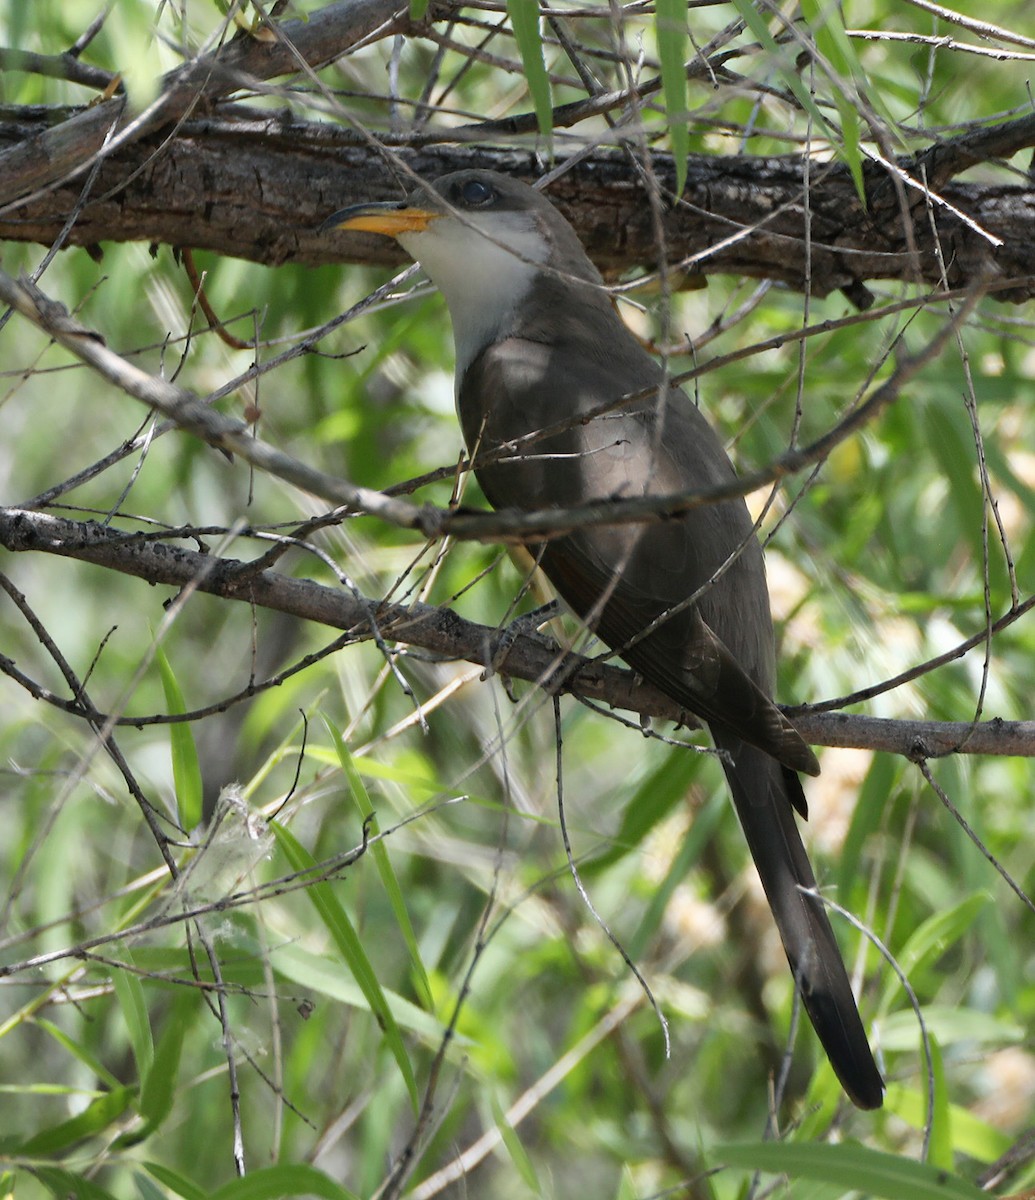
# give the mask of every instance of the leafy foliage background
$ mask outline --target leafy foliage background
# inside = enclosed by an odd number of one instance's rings
[[[44,689],[68,698],[57,649],[100,711],[133,719],[113,731],[129,771],[173,842],[174,881],[120,774],[86,723],[4,676],[0,727],[3,1154],[17,1195],[236,1195],[235,1159],[256,1194],[656,1195],[734,1196],[759,1183],[721,1147],[774,1134],[820,1151],[845,1139],[973,1181],[1024,1133],[1035,1097],[1033,912],[977,850],[912,763],[861,749],[822,752],[823,775],[810,791],[810,847],[829,892],[881,939],[907,975],[934,1045],[925,1062],[917,1020],[895,971],[847,922],[839,923],[890,1085],[883,1113],[850,1111],[794,1012],[792,986],[714,762],[565,698],[561,705],[565,823],[592,902],[644,975],[669,1021],[670,1053],[657,1016],[571,882],[559,827],[554,716],[541,691],[401,647],[393,671],[371,641],[321,656],[334,632],[197,593],[181,596],[67,558],[5,555],[0,654]],[[1035,590],[1032,309],[984,298],[951,344],[866,431],[780,493],[766,523],[785,701],[842,697],[947,651]],[[611,8],[573,9],[569,20],[604,86],[660,55],[664,89],[641,109],[633,146],[719,154],[812,150],[856,163],[878,128],[906,147],[1025,109],[1035,24],[1026,3],[997,5],[998,38],[899,1],[800,8],[796,38],[819,47],[821,68],[800,71],[776,9],[739,2],[695,6],[628,10],[618,39]],[[450,335],[441,300],[423,290],[330,332],[318,347],[221,402],[295,457],[378,490],[458,459]],[[206,394],[360,300],[385,270],[259,266],[199,252],[209,302],[250,350],[232,350],[210,330],[172,249],[129,244],[59,254],[40,282],[131,361]],[[409,129],[424,102],[438,125],[545,109],[537,53],[555,78],[545,108],[586,95],[556,39],[512,41],[513,4],[454,12],[447,39],[377,41],[320,73],[338,108],[303,76],[250,102],[332,120],[346,116],[381,136]],[[880,315],[918,288],[877,282],[875,317],[705,373],[693,389],[742,465],[758,465],[829,428],[891,367],[895,338],[915,353],[945,325],[945,306]],[[172,431],[50,506],[141,531],[180,530],[221,555],[251,560],[326,506]],[[16,316],[0,331],[0,486],[5,504],[23,504],[106,455],[143,427],[144,411]],[[493,627],[508,620],[523,578],[497,545],[432,545],[361,514],[327,525],[280,558],[277,568],[376,597],[423,598]],[[641,292],[630,320],[686,370],[690,337],[700,360],[855,311],[842,295],[806,296],[718,275],[697,291]],[[982,649],[874,698],[865,711],[903,719],[1031,718],[1031,619],[1013,623]],[[1021,890],[1033,894],[1031,759],[956,756],[929,764],[933,777]],[[225,5],[117,4],[83,54],[123,76],[134,104],[146,105],[160,76],[222,27]],[[97,13],[83,0],[2,9],[6,45],[53,55],[73,44]],[[869,1160],[847,1167],[788,1164],[794,1195],[898,1194]],[[676,84],[671,65],[737,20],[738,77]],[[89,93],[58,79],[7,70],[1,80],[5,105],[82,103]],[[601,119],[550,135],[558,158],[608,131]],[[41,248],[7,244],[4,271],[34,270]],[[1027,168],[1024,158],[974,169],[976,179],[1012,179]],[[446,478],[417,497],[447,505],[454,483]],[[143,717],[201,710],[206,715],[176,725]],[[788,1066],[774,1126],[770,1080]],[[362,853],[369,810],[381,839]],[[543,132],[518,140],[547,156]],[[1035,1184],[1029,1162],[1010,1186]]]

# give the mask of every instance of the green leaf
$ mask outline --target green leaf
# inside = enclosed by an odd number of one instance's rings
[[[179,993],[166,1017],[151,1066],[143,1079],[137,1111],[144,1120],[142,1126],[118,1139],[117,1145],[121,1147],[138,1144],[152,1134],[171,1112],[178,1078],[180,1056],[189,1013],[195,1008],[195,996],[189,991]]]
[[[937,1039],[929,1033],[928,1038],[933,1078],[933,1112],[928,1114],[931,1131],[928,1154],[928,1161],[933,1165],[938,1166],[950,1173],[954,1164],[954,1155],[950,1109],[946,1084],[943,1056]],[[924,1087],[925,1107],[928,1101],[928,1091]],[[921,1062],[923,1059],[923,1048],[921,1044],[919,1051]]]
[[[138,976],[132,969],[133,962],[129,949],[125,948],[122,956],[130,969],[116,969],[112,976],[112,983],[122,1011],[140,1079],[145,1077],[153,1062],[154,1050],[151,1027],[142,985]]]
[[[640,1194],[640,1190],[627,1163],[622,1170],[617,1191],[615,1195],[615,1200],[637,1200]]]
[[[82,1044],[73,1040],[70,1036],[53,1023],[45,1018],[37,1017],[35,1021],[36,1026],[50,1035],[70,1054],[81,1062],[108,1088],[116,1088],[120,1086],[118,1078],[104,1066],[99,1057]]]
[[[955,1153],[973,1158],[983,1163],[991,1163],[1006,1153],[1012,1144],[1012,1139],[1008,1134],[995,1128],[958,1105],[950,1105],[953,1146]],[[927,1100],[926,1089],[908,1088],[900,1084],[891,1084],[888,1088],[885,1101],[887,1110],[916,1129],[923,1129]]]
[[[419,1103],[415,1079],[398,1026],[389,1008],[379,982],[352,924],[328,882],[318,881],[307,887],[304,892],[316,910],[363,993],[397,1063],[410,1095],[414,1111],[418,1111]],[[270,826],[282,851],[295,871],[305,871],[317,867],[316,861],[288,830],[277,822],[271,822]]]
[[[846,32],[840,7],[815,0],[801,0],[802,14],[812,33],[817,49],[841,80],[851,80],[858,91],[858,83],[865,78],[853,46]],[[862,169],[861,136],[862,125],[856,100],[834,78],[832,90],[840,121],[841,137],[838,149],[851,173],[860,201],[865,205],[865,193]]]
[[[178,722],[168,726],[174,781],[180,825],[186,833],[192,830],[201,822],[203,786],[199,761],[191,727],[188,722]],[[182,715],[187,711],[183,696],[169,662],[159,646],[155,652],[161,676],[168,710],[171,714]]]
[[[77,1173],[56,1167],[35,1167],[32,1174],[59,1200],[69,1200],[70,1196],[76,1200],[114,1200],[113,1195],[91,1180]]]
[[[596,876],[640,846],[649,831],[678,804],[684,801],[691,784],[701,767],[701,756],[692,751],[676,749],[664,757],[659,768],[648,776],[624,805],[622,824],[611,840],[610,847],[581,866],[580,871],[584,879]]]
[[[379,841],[371,844],[370,849],[402,936],[409,951],[416,989],[422,1003],[430,1011],[433,1006],[431,988],[399,883],[384,843]],[[353,757],[335,724],[323,715],[324,723],[331,737],[339,762],[364,821],[368,821],[371,834],[380,832],[369,796]]]
[[[134,1171],[132,1175],[133,1181],[141,1200],[167,1200],[165,1193],[145,1174],[141,1171]]]
[[[849,167],[861,201],[865,203],[859,153],[858,120],[855,110],[841,97],[837,102],[839,114],[845,121],[844,108],[845,104],[851,109],[850,128],[839,137],[827,116],[816,102],[809,88],[799,74],[794,61],[790,58],[786,46],[781,46],[773,36],[766,21],[755,7],[753,0],[733,0],[734,5],[745,24],[778,68],[783,81],[818,128],[830,137],[838,152]]]
[[[967,1007],[940,1005],[923,1005],[922,1014],[929,1031],[937,1037],[941,1045],[1006,1045],[1024,1038],[1024,1028],[1019,1022],[1002,1019],[989,1012]],[[915,1052],[917,1026],[915,1013],[909,1007],[880,1018],[881,1043],[885,1050],[897,1052]]]
[[[111,1124],[129,1108],[136,1093],[133,1087],[119,1087],[98,1097],[89,1104],[86,1109],[74,1117],[41,1131],[22,1144],[19,1153],[29,1157],[53,1155],[79,1142],[108,1130]]]
[[[187,1014],[195,1008],[195,998],[192,992],[184,992],[179,995],[166,1017],[152,1065],[142,1084],[139,1108],[141,1115],[156,1123],[163,1119],[171,1110],[184,1034],[188,1025]]]
[[[875,754],[857,797],[850,826],[839,858],[838,871],[838,891],[842,904],[847,904],[853,888],[859,881],[862,851],[867,838],[880,830],[897,776],[898,765],[893,755]]]
[[[687,105],[687,91],[686,64],[688,40],[686,0],[655,0],[655,27],[663,92],[666,104],[668,129],[676,170],[676,195],[681,196],[685,188],[690,144],[689,117]]]
[[[970,931],[979,913],[991,900],[990,893],[979,892],[965,898],[955,906],[931,916],[916,929],[896,958],[903,973],[908,978]],[[901,984],[896,975],[889,979],[880,1007],[881,1013],[887,1012],[893,998],[898,994]]]
[[[507,1119],[505,1114],[497,1099],[493,1096],[492,1103],[493,1117],[506,1149],[525,1184],[535,1195],[540,1196],[544,1194],[534,1166],[525,1148],[513,1127]]]
[[[660,926],[664,913],[675,890],[699,859],[716,831],[723,816],[728,811],[728,800],[724,789],[716,792],[703,808],[695,812],[692,824],[674,858],[665,879],[654,892],[638,928],[626,947],[634,962],[646,954],[650,940]]]
[[[514,37],[520,53],[525,71],[525,78],[533,103],[540,130],[547,144],[548,152],[552,153],[552,105],[551,88],[545,64],[539,24],[539,8],[537,0],[507,0],[507,9]]]
[[[304,1164],[279,1164],[252,1172],[225,1185],[209,1194],[209,1200],[276,1200],[279,1196],[310,1195],[322,1197],[326,1200],[357,1200],[355,1195],[315,1168]]]
[[[184,1176],[165,1165],[150,1160],[142,1164],[157,1180],[169,1189],[186,1200],[209,1200],[210,1191],[195,1184]]]
[[[311,953],[297,943],[291,943],[272,948],[269,954],[271,964],[279,975],[298,983],[331,1000],[366,1010],[370,1007],[362,990],[352,977],[342,971],[333,959]],[[382,989],[397,1024],[419,1036],[428,1045],[439,1045],[446,1028],[437,1018],[393,991]],[[452,1040],[464,1051],[467,1047],[467,1040],[457,1033]]]
[[[774,1174],[787,1174],[792,1180],[801,1178],[821,1181],[884,1200],[987,1200],[987,1194],[969,1182],[933,1165],[878,1151],[853,1143],[832,1144],[760,1143],[721,1145],[715,1147],[712,1157],[729,1165]]]
[[[803,108],[821,128],[826,128],[827,123],[823,114],[795,69],[789,64],[787,54],[773,36],[765,19],[755,6],[753,0],[733,0],[733,4],[744,23],[766,52],[780,68],[784,81],[796,97]]]
[[[132,109],[139,113],[155,100],[162,85],[163,74],[168,68],[163,40],[155,37],[152,16],[144,6],[121,5],[118,20],[111,22],[106,32],[112,43],[112,51],[116,67],[122,78]]]

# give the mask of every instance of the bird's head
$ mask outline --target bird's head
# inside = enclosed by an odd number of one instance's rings
[[[507,333],[511,321],[543,273],[600,286],[599,275],[586,256],[571,226],[542,194],[523,183],[496,172],[478,169],[455,172],[414,190],[405,200],[355,205],[335,213],[322,224],[320,229],[375,233],[394,237],[423,268],[444,296],[452,317],[457,348],[458,376],[485,344]]]

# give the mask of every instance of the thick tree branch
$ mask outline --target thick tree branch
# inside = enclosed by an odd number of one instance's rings
[[[78,522],[26,510],[0,508],[0,544],[10,552],[40,552],[79,560],[158,584],[181,588],[189,585],[212,595],[280,612],[347,632],[356,643],[379,637],[429,651],[450,660],[467,660],[477,665],[491,663],[500,646],[501,630],[464,620],[452,611],[424,604],[398,605],[357,598],[341,589],[291,577],[241,561],[207,555],[145,535],[123,532],[92,522]],[[952,753],[1035,756],[1035,722],[988,721],[983,723],[888,720],[847,714],[804,712],[794,718],[804,737],[813,744],[888,751],[910,758],[931,758]],[[559,650],[550,640],[537,635],[517,634],[510,643],[498,670],[507,676],[532,682],[547,689],[593,699],[647,716],[696,725],[695,721],[655,687],[639,681],[632,672]],[[132,716],[119,722],[132,725]]]
[[[417,176],[429,178],[476,163],[532,179],[538,172],[535,154],[458,144],[502,135],[498,127],[419,129],[379,140],[365,130],[312,123],[228,103],[236,95],[303,68],[310,74],[365,42],[401,33],[418,34],[403,0],[337,0],[299,20],[278,23],[263,39],[239,34],[218,49],[194,58],[164,79],[157,99],[142,112],[130,113],[124,95],[81,109],[15,108],[0,113],[0,238],[53,244],[73,212],[77,214],[67,242],[92,248],[106,241],[144,241],[211,250],[264,263],[401,262],[400,252],[384,238],[314,232],[327,213],[355,201],[397,196]],[[1035,187],[956,184],[955,175],[976,163],[1004,159],[1035,143],[1035,118],[1027,116],[933,144],[916,158],[868,165],[864,206],[846,168],[795,157],[693,156],[684,193],[663,220],[667,258],[698,274],[725,273],[770,278],[802,288],[809,260],[809,286],[815,295],[841,289],[865,305],[868,280],[895,279],[942,285],[944,262],[951,287],[1016,278],[1015,287],[995,290],[1000,299],[1025,300],[1035,292]],[[636,170],[623,152],[589,154],[551,187],[551,195],[575,225],[594,260],[607,272],[657,262],[657,232]],[[663,188],[673,189],[676,174],[670,157],[655,154],[650,169]],[[631,98],[622,91],[587,98],[594,115],[607,103],[624,112]],[[7,52],[7,62],[29,69],[57,71],[62,64]],[[721,73],[728,51],[691,63],[691,73]],[[506,119],[506,132],[535,129],[530,113]],[[455,17],[456,5],[443,3],[430,8],[427,22]],[[82,176],[100,158],[100,168],[85,199]],[[555,114],[559,127],[575,120],[566,104]],[[646,80],[637,102],[657,84]]]
[[[405,261],[393,242],[368,235],[316,233],[316,227],[328,213],[355,201],[398,197],[410,186],[409,175],[386,166],[385,156],[350,131],[236,107],[134,140],[107,157],[68,240],[90,247],[108,241],[143,241],[196,247],[268,264],[344,261],[391,264]],[[925,166],[941,181],[929,216],[924,191],[910,188],[908,222],[883,167],[868,168],[868,208],[861,206],[848,173],[839,165],[810,164],[811,284],[814,294],[858,290],[867,280],[894,279],[942,284],[935,239],[940,240],[951,286],[1016,277],[1016,286],[997,293],[1003,299],[1022,301],[1035,292],[1035,187],[954,183],[945,174],[971,164],[978,151],[1035,142],[1035,121],[1022,120],[985,135],[936,146],[920,159],[900,166],[921,185]],[[772,278],[799,289],[804,283],[806,255],[802,160],[797,157],[693,157],[682,204],[664,216],[669,261],[690,263],[695,274],[725,273]],[[606,273],[657,262],[651,217],[632,167],[621,153],[598,152],[582,161],[550,188],[550,196],[576,226],[593,259]],[[532,153],[444,144],[392,148],[395,160],[424,179],[477,164],[531,180],[538,174]],[[81,182],[73,181],[0,212],[0,238],[51,243],[80,198]],[[7,113],[0,121],[0,143],[13,147],[0,163],[25,150],[31,163],[52,115],[33,110]],[[656,154],[652,166],[663,185],[674,185],[674,168],[668,156]],[[77,117],[65,118],[52,131],[70,135]]]

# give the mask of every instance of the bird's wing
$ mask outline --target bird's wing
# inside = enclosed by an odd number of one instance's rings
[[[722,725],[794,769],[816,774],[816,758],[770,698],[773,679],[771,622],[761,553],[744,502],[739,499],[699,507],[677,517],[635,524],[585,526],[547,542],[541,552],[542,568],[565,600],[630,665],[697,716]],[[733,478],[733,468],[708,423],[682,392],[662,387],[660,395],[588,420],[580,419],[609,400],[662,381],[657,365],[645,355],[625,374],[604,352],[588,356],[569,346],[549,346],[513,338],[488,347],[468,368],[457,399],[468,447],[485,452],[518,438],[514,452],[475,471],[493,507],[526,509],[575,506],[591,500],[669,494],[723,484]],[[536,441],[527,436],[571,417],[571,427]],[[700,590],[702,595],[691,606],[683,603]]]
[[[650,537],[642,538],[628,568],[619,575],[601,564],[593,544],[607,535],[606,525],[587,538],[581,534],[551,541],[542,551],[541,566],[562,597],[612,649],[649,681],[710,725],[720,725],[795,770],[818,775],[818,762],[797,731],[763,689],[748,674],[694,605],[669,617],[656,596],[646,595],[630,578],[635,572],[638,557],[651,554]]]

